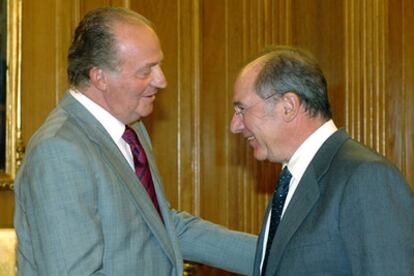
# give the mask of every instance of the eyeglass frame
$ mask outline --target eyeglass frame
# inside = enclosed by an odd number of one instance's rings
[[[265,102],[276,95],[281,96],[287,92],[278,93],[280,92],[275,92],[266,97],[261,100],[263,101],[258,101],[255,103],[245,108],[241,108],[239,104],[237,103],[234,104],[234,114],[236,117],[243,118],[247,111],[251,109],[253,107],[262,102]],[[237,110],[238,109],[240,110]]]

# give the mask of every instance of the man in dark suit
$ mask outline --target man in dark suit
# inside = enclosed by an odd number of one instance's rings
[[[163,55],[158,38],[150,22],[135,12],[119,8],[104,8],[88,12],[77,28],[69,52],[68,75],[72,86],[30,141],[24,161],[17,176],[15,186],[16,203],[15,224],[18,240],[18,275],[168,275],[181,276],[183,272],[183,259],[204,263],[239,273],[251,274],[253,265],[256,240],[255,236],[232,231],[187,214],[171,210],[164,195],[162,182],[153,156],[150,139],[141,119],[151,114],[157,91],[167,85],[161,66]]]
[[[281,178],[266,212],[258,243],[253,275],[307,275],[385,275],[414,275],[414,198],[409,186],[397,168],[383,157],[350,138],[343,129],[337,129],[331,118],[330,105],[328,101],[326,80],[318,64],[310,54],[300,49],[289,47],[275,47],[246,65],[237,78],[234,91],[234,101],[235,113],[231,122],[231,132],[242,134],[248,141],[257,160],[267,160],[282,164],[283,169]]]

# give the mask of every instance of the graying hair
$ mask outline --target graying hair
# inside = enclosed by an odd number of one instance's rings
[[[68,67],[67,71],[70,84],[74,87],[89,85],[89,71],[94,67],[104,68],[115,72],[119,61],[117,54],[117,41],[113,31],[113,25],[117,22],[126,22],[134,24],[141,24],[154,29],[153,24],[143,16],[131,10],[115,7],[103,7],[91,11],[84,16],[75,31],[74,37],[68,53]]]
[[[255,81],[255,89],[257,94],[264,99],[274,95],[276,100],[287,92],[292,92],[299,96],[306,112],[312,117],[320,115],[327,120],[332,117],[330,106],[327,93],[327,82],[319,65],[315,58],[308,52],[299,48],[283,46],[268,48],[255,60],[260,59],[262,66]]]

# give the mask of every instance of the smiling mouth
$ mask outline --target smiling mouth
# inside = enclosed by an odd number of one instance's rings
[[[149,97],[154,97],[157,93],[159,91],[156,90],[154,90],[152,91],[146,95],[145,94],[142,96],[146,97],[151,98]]]
[[[149,98],[155,98],[156,93],[152,93],[154,94],[144,95],[144,97]]]

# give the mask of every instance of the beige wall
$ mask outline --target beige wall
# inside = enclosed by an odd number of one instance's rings
[[[23,138],[25,144],[59,100],[66,87],[66,54],[72,32],[82,15],[92,8],[104,5],[128,6],[146,16],[155,23],[162,42],[165,56],[164,69],[170,86],[157,97],[156,110],[146,122],[153,140],[155,152],[172,206],[183,209],[232,228],[255,233],[259,230],[265,206],[273,188],[279,167],[268,163],[259,163],[254,160],[245,141],[229,132],[229,122],[232,115],[232,83],[243,61],[267,44],[292,44],[308,48],[318,57],[327,76],[335,120],[338,126],[346,128],[352,136],[388,157],[399,167],[412,185],[414,185],[414,156],[413,151],[414,111],[409,105],[414,103],[414,36],[409,27],[414,23],[414,2],[410,0],[308,0],[254,0],[120,0],[116,1],[92,0],[39,0],[23,2],[22,122]],[[1,191],[0,227],[11,226],[13,203],[12,192]],[[218,271],[204,267],[202,275],[218,275]]]

